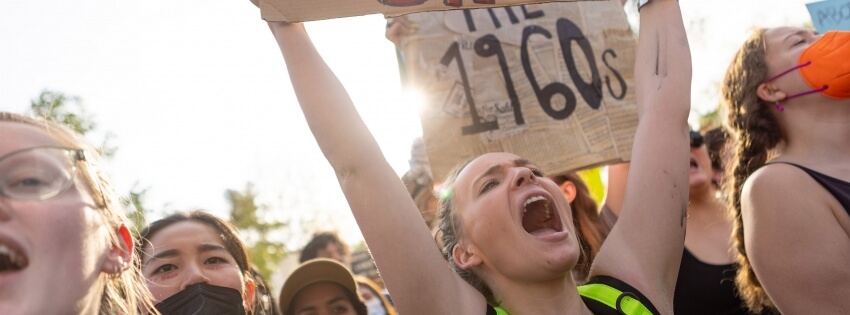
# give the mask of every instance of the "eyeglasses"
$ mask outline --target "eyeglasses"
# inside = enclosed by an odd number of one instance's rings
[[[690,147],[693,148],[697,148],[701,147],[704,143],[704,139],[702,135],[699,132],[695,131],[690,131]]]
[[[62,193],[73,185],[78,166],[78,162],[86,160],[84,151],[72,149],[53,147],[35,147],[10,153],[0,158],[0,195],[12,199],[24,201],[38,201],[50,199]]]

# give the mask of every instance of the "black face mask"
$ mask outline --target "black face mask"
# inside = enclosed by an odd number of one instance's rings
[[[164,315],[205,314],[240,315],[246,314],[243,304],[243,300],[240,292],[235,289],[211,285],[204,283],[200,283],[192,285],[172,296],[155,305],[157,310]]]

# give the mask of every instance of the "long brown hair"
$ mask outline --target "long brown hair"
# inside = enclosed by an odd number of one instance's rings
[[[754,272],[747,256],[744,240],[744,229],[741,214],[741,196],[743,186],[749,176],[766,163],[770,156],[770,151],[782,142],[782,134],[776,119],[771,111],[771,106],[757,96],[756,90],[768,77],[768,69],[765,56],[766,52],[765,29],[756,29],[736,54],[725,75],[721,90],[724,106],[727,113],[726,124],[731,134],[732,146],[734,157],[727,173],[728,196],[734,218],[735,247],[737,251],[737,261],[739,265],[735,281],[740,295],[750,309],[755,312],[760,312],[765,309],[775,310],[775,306],[765,292]]]
[[[581,250],[579,259],[573,271],[577,273],[577,281],[582,282],[586,281],[589,274],[591,265],[593,261],[608,233],[600,224],[598,212],[598,206],[596,202],[590,194],[590,190],[581,178],[575,173],[569,173],[550,178],[559,186],[568,181],[573,183],[576,189],[576,195],[574,199],[570,204],[572,211],[574,226],[578,235]]]

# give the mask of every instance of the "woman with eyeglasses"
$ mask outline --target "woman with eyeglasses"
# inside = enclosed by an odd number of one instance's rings
[[[571,275],[580,251],[568,204],[558,186],[529,161],[510,153],[487,153],[458,166],[444,183],[439,217],[444,249],[438,249],[407,191],[385,159],[343,87],[313,45],[303,25],[271,22],[270,28],[282,52],[291,81],[307,122],[324,154],[333,168],[399,313],[404,314],[644,314],[669,314],[673,312],[673,292],[684,240],[687,197],[687,116],[690,109],[691,64],[687,38],[677,1],[652,0],[641,9],[641,23],[635,68],[636,96],[640,121],[635,137],[628,187],[620,221],[609,235],[593,262],[589,284],[577,287]]]
[[[133,239],[127,227],[127,219],[121,206],[104,176],[95,164],[97,157],[96,151],[79,136],[66,127],[56,123],[0,111],[0,215],[0,314],[143,314],[156,313],[140,273],[134,262]]]
[[[747,305],[754,310],[775,309],[784,314],[850,314],[850,205],[850,77],[850,32],[828,32],[822,35],[795,26],[756,30],[738,51],[726,72],[721,92],[734,145],[734,164],[728,180],[730,204],[736,221],[734,231],[739,267],[736,283]]]

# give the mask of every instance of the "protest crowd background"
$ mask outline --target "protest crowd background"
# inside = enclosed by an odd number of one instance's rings
[[[438,313],[532,314],[574,312],[601,314],[844,314],[850,312],[850,270],[850,146],[850,61],[850,0],[713,2],[608,0],[592,1],[515,1],[517,6],[422,12],[386,18],[377,13],[406,13],[437,4],[404,0],[341,6],[322,0],[310,8],[279,0],[112,3],[84,2],[0,3],[0,71],[5,78],[0,95],[0,314],[356,314],[360,315]],[[58,283],[70,289],[50,299],[34,293]],[[302,23],[279,22],[285,15]]]

